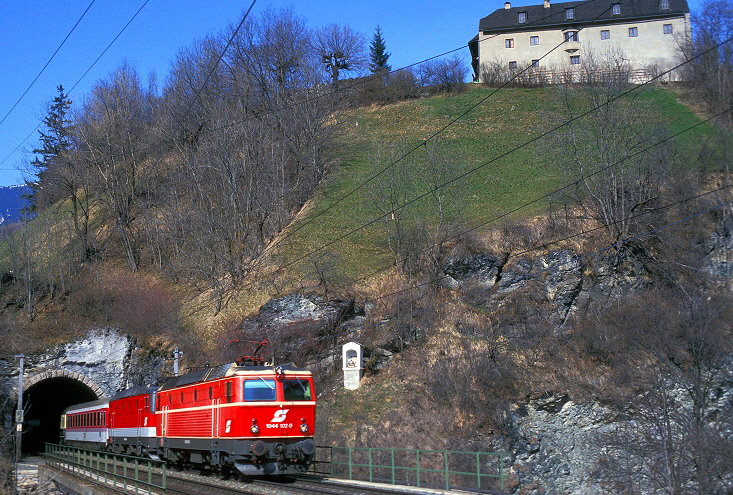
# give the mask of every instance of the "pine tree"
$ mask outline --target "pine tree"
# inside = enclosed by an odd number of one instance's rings
[[[379,26],[377,26],[375,33],[370,44],[370,62],[369,67],[371,72],[374,74],[382,72],[389,72],[392,68],[387,64],[390,54],[386,50],[386,45]]]
[[[26,180],[26,185],[32,189],[33,193],[29,198],[31,202],[31,212],[58,199],[52,192],[55,188],[53,182],[49,178],[54,168],[61,166],[58,162],[66,151],[71,150],[71,141],[70,137],[71,125],[69,118],[69,109],[72,103],[64,92],[63,86],[59,85],[57,88],[58,94],[50,105],[48,113],[43,122],[46,130],[39,130],[40,138],[40,146],[32,151],[37,156],[29,163],[33,167],[32,178]],[[40,198],[42,194],[49,197]]]

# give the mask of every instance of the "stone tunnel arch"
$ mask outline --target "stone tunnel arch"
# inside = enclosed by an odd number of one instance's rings
[[[60,418],[63,411],[69,406],[98,399],[104,395],[102,388],[87,377],[79,373],[65,370],[53,370],[33,375],[24,381],[23,403],[25,411],[25,420],[23,428],[22,449],[24,453],[32,453],[43,452],[45,443],[58,443],[60,432]]]

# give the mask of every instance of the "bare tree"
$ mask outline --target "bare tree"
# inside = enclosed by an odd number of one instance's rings
[[[143,87],[136,70],[125,62],[111,75],[111,79],[102,81],[93,88],[91,96],[76,119],[75,136],[79,145],[75,157],[84,169],[85,178],[93,187],[92,193],[100,200],[108,219],[119,236],[125,256],[131,269],[137,270],[140,249],[138,226],[135,221],[139,208],[139,201],[146,189],[151,172],[148,159],[152,117],[151,96]]]
[[[566,86],[559,90],[565,109],[564,117],[569,123],[559,135],[559,159],[566,165],[569,175],[577,179],[577,201],[590,217],[604,225],[612,242],[620,243],[636,234],[637,222],[634,218],[640,213],[652,207],[659,196],[666,180],[672,146],[650,147],[664,130],[647,119],[648,102],[642,89],[624,94],[630,87],[623,67],[608,60],[585,68],[585,82],[572,86]]]
[[[733,35],[733,2],[729,0],[706,0],[699,11],[692,15],[693,35],[692,40],[680,40],[683,57],[691,62],[685,65],[685,77],[690,83],[694,93],[704,104],[708,113],[715,114],[733,107],[733,47],[730,40]],[[729,128],[733,123],[733,116],[730,111],[721,116],[722,123]]]
[[[315,31],[314,48],[320,57],[323,67],[328,74],[333,84],[338,82],[343,71],[358,71],[367,66],[366,43],[364,36],[347,26],[340,27],[332,24]]]
[[[450,58],[424,62],[415,70],[419,85],[425,87],[432,87],[440,91],[453,91],[463,88],[469,72],[463,60],[458,55]]]

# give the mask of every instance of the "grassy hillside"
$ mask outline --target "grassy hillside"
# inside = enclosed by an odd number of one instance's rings
[[[63,325],[82,329],[86,324],[115,323],[116,307],[135,297],[125,295],[125,286],[137,287],[149,276],[159,279],[147,299],[164,303],[166,318],[152,318],[151,333],[191,329],[213,346],[223,326],[255,311],[274,294],[304,287],[315,287],[318,278],[328,279],[331,291],[360,291],[386,275],[398,256],[389,250],[395,239],[387,236],[398,223],[406,240],[415,242],[414,252],[440,237],[451,239],[469,229],[479,236],[505,224],[518,223],[560,205],[535,200],[570,182],[562,162],[563,131],[543,135],[566,120],[561,93],[555,88],[495,90],[472,85],[465,93],[410,100],[395,104],[347,110],[334,117],[342,123],[338,147],[331,153],[335,164],[315,195],[290,226],[268,249],[262,271],[230,298],[222,313],[214,315],[204,284],[176,283],[150,267],[138,275],[126,274],[121,251],[106,246],[101,258],[92,264],[70,257],[70,243],[76,241],[63,205],[47,210],[23,230],[0,243],[0,271],[16,275],[30,265],[36,271],[42,299],[31,314],[19,283],[14,291],[6,291],[4,316],[11,327],[21,320],[37,335],[63,335]],[[664,126],[669,136],[701,120],[678,100],[678,94],[668,89],[648,88],[640,98],[650,102],[649,121]],[[706,124],[676,138],[676,164],[692,165],[711,130]],[[93,224],[99,244],[105,246],[109,229]],[[426,237],[418,242],[414,236],[426,232]],[[284,267],[275,277],[270,269]],[[504,214],[529,204],[509,216]],[[157,330],[165,320],[165,329]]]
[[[479,227],[479,232],[494,228],[506,221],[519,221],[547,208],[547,202],[537,202],[498,222],[490,222],[496,217],[530,202],[569,182],[561,162],[562,130],[542,136],[562,123],[565,118],[558,91],[553,88],[495,90],[477,86],[462,94],[420,99],[387,106],[353,110],[342,115],[347,129],[337,153],[338,163],[316,198],[296,221],[277,249],[279,259],[291,263],[317,247],[339,240],[325,248],[339,254],[342,261],[341,270],[355,278],[390,263],[384,219],[377,220],[387,208],[386,191],[393,185],[397,190],[398,204],[407,204],[398,215],[434,226],[438,221],[438,208],[434,195],[428,192],[437,185],[449,184],[439,190],[444,196],[445,217],[460,231]],[[650,121],[665,126],[669,136],[701,121],[678,98],[676,92],[655,88],[644,92],[643,98],[650,101],[654,112],[648,116]],[[675,139],[680,154],[675,158],[682,165],[693,163],[711,128],[703,125]],[[305,260],[299,264],[301,274],[309,271]]]

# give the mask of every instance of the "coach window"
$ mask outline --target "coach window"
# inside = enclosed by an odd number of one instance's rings
[[[246,380],[244,383],[244,397],[245,401],[271,401],[276,399],[276,395],[275,380],[260,378],[256,380]]]
[[[198,396],[197,392],[197,389],[194,389],[193,397],[193,401],[196,402],[197,402],[198,399],[197,394]]]
[[[310,382],[307,380],[295,378],[296,379],[285,379],[283,382],[283,397],[285,401],[308,401],[312,400]]]
[[[208,390],[209,399],[211,400],[213,396],[213,391],[211,385]]]
[[[231,381],[227,381],[229,382],[226,382],[226,399],[229,404],[232,400],[232,386]]]

